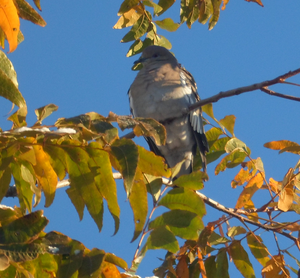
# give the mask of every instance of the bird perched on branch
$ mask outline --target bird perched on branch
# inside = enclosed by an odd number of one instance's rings
[[[209,150],[207,140],[204,131],[201,108],[198,108],[184,115],[183,110],[200,100],[197,91],[197,87],[193,76],[180,65],[175,57],[166,48],[158,46],[149,46],[143,52],[140,58],[135,64],[140,63],[144,66],[138,73],[128,92],[131,112],[134,117],[152,118],[163,124],[167,133],[166,145],[157,146],[151,137],[145,137],[151,150],[156,154],[164,157],[169,166],[173,167],[178,163],[184,160],[177,177],[182,175],[192,173],[193,159],[198,147],[200,152],[204,172],[206,172],[206,160],[205,155]]]

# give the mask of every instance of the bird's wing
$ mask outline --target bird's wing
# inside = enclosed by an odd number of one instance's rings
[[[207,140],[205,134],[202,118],[202,111],[200,106],[199,108],[194,110],[189,113],[190,123],[193,129],[195,138],[197,142],[199,148],[203,166],[203,170],[206,171],[206,162],[205,153],[209,152],[209,148]],[[185,96],[186,96],[190,105],[191,105],[201,100],[197,91],[197,86],[195,81],[192,75],[184,68],[180,67],[181,71],[180,75],[182,84],[186,92]]]

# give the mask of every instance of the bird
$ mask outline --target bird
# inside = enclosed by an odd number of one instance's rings
[[[165,127],[167,136],[165,145],[157,145],[152,137],[145,137],[151,151],[160,156],[164,157],[169,167],[173,167],[183,161],[180,169],[175,178],[191,173],[193,169],[193,160],[198,147],[202,161],[202,167],[204,172],[206,172],[206,153],[209,152],[209,148],[203,125],[201,107],[198,108],[188,113],[181,112],[200,100],[197,90],[197,85],[192,75],[180,64],[172,53],[164,47],[153,45],[144,49],[141,56],[134,64],[141,63],[143,67],[138,73],[128,91],[130,107],[133,117],[153,118],[159,122]]]

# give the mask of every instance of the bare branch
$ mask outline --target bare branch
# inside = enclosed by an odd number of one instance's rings
[[[270,95],[279,97],[295,101],[299,101],[300,103],[300,99],[299,97],[289,96],[291,95],[286,95],[279,93],[276,92],[271,90],[267,87],[262,87],[264,88],[260,88],[260,90]]]

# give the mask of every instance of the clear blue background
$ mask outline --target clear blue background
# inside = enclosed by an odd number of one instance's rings
[[[118,19],[117,12],[122,1],[66,1],[42,1],[42,15],[48,25],[44,28],[22,20],[21,28],[26,40],[20,44],[15,52],[8,54],[18,74],[19,88],[27,102],[29,114],[27,120],[29,127],[36,121],[34,109],[52,103],[59,105],[59,110],[49,117],[43,124],[53,124],[59,117],[70,117],[93,111],[107,116],[110,110],[119,115],[129,115],[127,91],[136,74],[131,69],[132,64],[138,57],[125,58],[131,43],[121,44],[120,40],[130,30],[112,30]],[[208,31],[208,26],[195,23],[190,31],[185,24],[175,33],[170,33],[158,28],[158,33],[167,37],[173,45],[172,51],[180,62],[192,73],[198,85],[201,98],[206,98],[223,91],[270,79],[299,67],[300,55],[300,2],[289,0],[281,1],[263,0],[265,7],[239,0],[229,2],[225,10],[221,12],[219,21],[212,31]],[[221,100],[214,105],[215,116],[219,119],[233,113],[236,117],[235,135],[249,146],[252,151],[252,158],[262,157],[268,180],[271,176],[277,180],[282,180],[288,169],[294,167],[299,157],[292,154],[283,154],[264,148],[263,144],[269,141],[285,139],[298,142],[300,133],[299,129],[300,103],[270,96],[260,91],[256,91]],[[109,214],[105,214],[103,231],[99,233],[87,210],[81,222],[64,189],[58,189],[53,205],[45,210],[45,216],[51,221],[45,231],[56,230],[80,241],[89,248],[97,247],[121,257],[130,265],[138,242],[130,243],[133,233],[133,217],[123,189],[122,181],[118,181],[119,203],[121,207],[121,223],[120,230],[116,236],[111,237],[114,231],[113,222]],[[239,169],[227,170],[215,178],[214,171],[216,163],[208,165],[208,171],[210,178],[202,192],[211,198],[229,207],[233,207],[242,188],[232,189],[229,184]],[[138,274],[143,277],[152,275],[152,269],[160,265],[158,257],[164,257],[164,252],[149,251],[140,266]],[[12,105],[4,99],[0,99],[2,119],[0,123],[3,129],[9,129],[11,125],[5,120]],[[270,88],[282,93],[299,96],[299,88],[288,85],[279,85]],[[277,254],[277,248],[271,232],[260,232],[273,255]],[[179,21],[179,1],[160,19],[171,16],[175,21]],[[204,219],[205,223],[218,219],[223,214],[207,207],[207,215]],[[268,195],[258,192],[253,199],[258,207],[267,202]],[[282,250],[293,244],[279,236]],[[230,274],[234,277],[241,277],[231,261]],[[257,276],[260,276],[261,266],[251,257]],[[18,204],[17,199],[5,199],[2,204],[11,205]],[[297,219],[289,212],[283,221],[290,221]],[[296,76],[289,81],[300,83],[300,76]],[[289,250],[297,257],[299,253],[295,247]],[[137,143],[147,146],[142,139],[137,139]],[[243,225],[237,221],[233,221],[231,225]],[[294,262],[288,260],[289,264],[297,268]],[[43,209],[42,203],[37,209]]]

